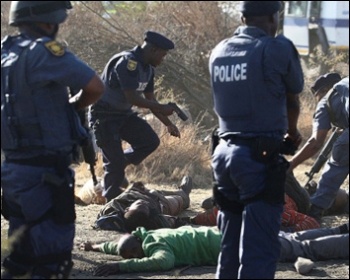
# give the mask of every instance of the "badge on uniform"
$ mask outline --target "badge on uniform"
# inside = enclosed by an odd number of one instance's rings
[[[128,60],[127,69],[130,71],[135,71],[137,67],[137,62],[133,60],[128,59],[130,60]]]
[[[56,41],[50,41],[46,43],[45,42],[45,46],[53,55],[58,56],[63,56],[65,52],[65,50],[63,46]]]

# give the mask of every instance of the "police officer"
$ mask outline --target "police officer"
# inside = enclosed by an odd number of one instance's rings
[[[318,102],[313,122],[313,133],[305,145],[291,160],[291,170],[307,159],[313,156],[322,146],[330,129],[335,126],[344,130],[333,145],[331,156],[324,168],[316,192],[310,197],[311,205],[309,215],[320,221],[325,210],[330,208],[338,195],[347,195],[339,192],[339,188],[349,174],[349,81],[348,77],[341,80],[339,73],[329,73],[319,77],[312,86],[311,89],[315,96]]]
[[[214,188],[214,199],[219,209],[218,226],[222,234],[221,251],[218,262],[217,275],[218,279],[273,279],[280,250],[278,238],[284,199],[284,185],[288,163],[280,154],[283,138],[287,140],[295,150],[302,140],[297,128],[297,122],[299,114],[299,94],[303,88],[303,75],[298,54],[292,43],[286,38],[282,36],[275,37],[278,25],[279,11],[281,7],[280,1],[241,1],[241,8],[243,25],[236,30],[233,37],[223,40],[213,49],[209,63],[215,110],[219,120],[218,132],[220,140],[211,160],[216,184]]]
[[[150,109],[154,115],[162,121],[172,136],[180,137],[180,133],[177,127],[166,117],[172,114],[174,110],[170,105],[158,103],[154,94],[154,68],[162,62],[168,51],[174,49],[174,43],[159,33],[149,31],[145,33],[143,45],[114,55],[107,64],[103,72],[102,77],[106,87],[105,92],[101,100],[92,106],[90,112],[90,124],[94,132],[97,145],[102,149],[104,168],[104,190],[103,194],[109,201],[121,193],[120,187],[124,179],[124,169],[129,164],[138,165],[159,146],[160,141],[157,135],[148,123],[140,117],[132,110],[132,106]],[[122,148],[122,139],[132,146],[124,152]]]
[[[55,40],[60,24],[64,22],[71,5],[69,1],[11,1],[9,24],[18,27],[19,34],[15,36],[7,36],[1,44],[1,148],[6,158],[1,169],[2,205],[2,213],[9,223],[8,235],[16,238],[11,254],[2,262],[5,271],[1,278],[17,277],[26,274],[33,279],[67,278],[72,266],[72,251],[75,231],[74,190],[74,173],[69,167],[74,146],[86,139],[86,133],[80,124],[75,110],[81,109],[95,102],[103,93],[103,83],[93,70],[62,46]],[[83,89],[73,100],[69,100],[68,87],[76,90]]]

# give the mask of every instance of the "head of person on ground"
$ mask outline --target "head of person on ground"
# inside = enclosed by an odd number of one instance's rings
[[[279,12],[282,6],[280,1],[241,1],[240,12],[241,10],[242,15],[241,19],[243,24],[247,26],[252,26],[260,28],[264,31],[270,36],[275,37],[278,28],[279,18]]]
[[[36,38],[43,37],[49,37],[54,40],[59,30],[59,24],[63,23],[67,17],[67,10],[72,8],[70,1],[11,1],[9,20],[9,24],[12,26],[18,27],[20,31]]]
[[[134,201],[130,206],[125,209],[124,217],[125,219],[125,225],[126,229],[128,232],[132,232],[134,230],[138,227],[144,227],[147,229],[152,229],[156,228],[152,221],[152,216],[153,214],[150,206],[148,202],[144,200],[141,199]]]
[[[175,46],[173,42],[166,37],[159,33],[151,31],[147,31],[144,35],[144,42],[142,46],[144,63],[147,64],[151,65],[154,67],[156,67],[160,65],[167,54],[169,50],[173,50]]]
[[[144,252],[142,246],[142,240],[138,237],[132,234],[127,234],[122,236],[118,243],[117,249],[118,255],[119,255],[125,259],[129,259],[136,258],[140,259],[144,257]]]
[[[311,87],[311,90],[317,101],[318,102],[322,99],[335,84],[341,81],[341,77],[338,73],[332,72],[333,73],[329,73],[319,76],[315,81]]]

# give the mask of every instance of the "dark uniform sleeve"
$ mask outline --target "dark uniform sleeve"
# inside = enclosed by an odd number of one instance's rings
[[[125,58],[119,60],[114,69],[117,78],[119,82],[119,84],[122,90],[137,90],[139,86],[138,77],[138,71],[137,67],[139,67],[137,62],[134,60],[132,60]]]
[[[28,68],[32,70],[28,76],[28,84],[35,86],[45,86],[41,83],[48,83],[52,82],[76,89],[80,89],[86,86],[96,73],[95,71],[69,51],[63,49],[63,53],[57,55],[53,53],[46,47],[44,42],[38,43],[29,51]]]
[[[331,122],[328,111],[327,106],[327,98],[325,97],[323,98],[322,98],[318,104],[314,115],[313,122],[313,132],[315,132],[319,130],[330,130],[331,128]]]
[[[149,93],[154,92],[154,71],[152,68],[152,75],[150,80],[144,92]]]
[[[265,71],[266,75],[269,75],[271,80],[275,81],[281,80],[285,86],[286,92],[294,94],[298,94],[302,92],[304,85],[304,80],[303,73],[298,52],[291,41],[285,37],[280,35],[274,39],[270,40],[266,46],[265,59],[269,64],[265,64]]]

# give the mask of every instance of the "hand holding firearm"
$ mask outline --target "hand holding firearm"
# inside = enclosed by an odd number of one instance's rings
[[[174,110],[178,116],[181,120],[186,121],[188,120],[188,116],[178,107],[176,103],[170,102],[169,101],[168,105],[172,106]]]
[[[341,133],[340,134],[341,129],[336,127],[337,128],[334,128],[332,133],[329,137],[326,143],[323,147],[317,158],[310,171],[305,173],[308,177],[309,178],[305,186],[306,189],[311,188],[310,182],[312,181],[314,175],[319,172],[322,167],[328,159],[330,153],[333,147],[334,142],[335,142],[340,135]]]

